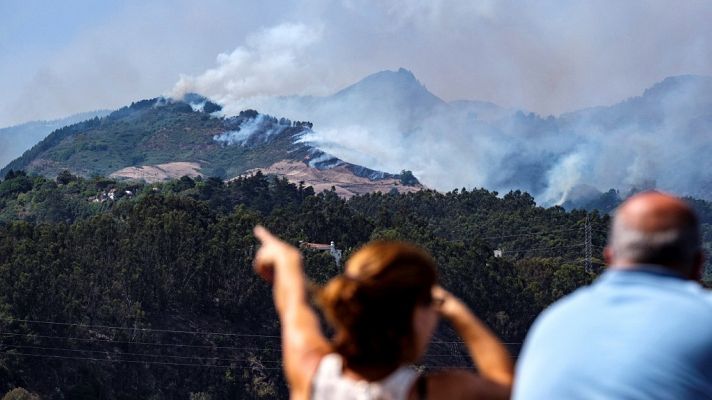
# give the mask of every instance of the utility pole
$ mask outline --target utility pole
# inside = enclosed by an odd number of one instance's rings
[[[585,270],[588,272],[592,272],[592,230],[591,225],[588,214],[586,214],[585,227],[584,247],[585,251]]]

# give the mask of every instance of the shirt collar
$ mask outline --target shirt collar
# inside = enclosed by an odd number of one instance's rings
[[[605,280],[618,280],[639,277],[646,277],[655,276],[663,278],[671,278],[685,280],[687,279],[681,274],[669,268],[660,265],[650,264],[642,264],[631,267],[621,268],[610,267],[601,275],[600,279]]]

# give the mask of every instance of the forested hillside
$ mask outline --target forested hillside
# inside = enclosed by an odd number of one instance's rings
[[[12,169],[23,169],[29,172],[53,177],[65,169],[82,176],[107,175],[126,167],[167,163],[178,161],[197,162],[206,175],[228,177],[237,175],[247,169],[267,165],[284,158],[285,153],[292,151],[298,159],[306,154],[304,146],[294,146],[294,136],[303,131],[304,127],[286,120],[280,120],[248,110],[230,119],[214,117],[209,113],[220,108],[204,99],[200,109],[190,102],[192,96],[183,101],[169,101],[159,98],[138,101],[111,113],[103,118],[96,118],[64,127],[55,131],[0,171],[1,175]],[[231,146],[226,142],[218,140],[221,135],[247,131],[256,134],[249,146]],[[272,137],[268,144],[266,137]]]
[[[73,124],[96,117],[102,117],[110,113],[108,110],[98,110],[96,111],[88,112],[72,115],[68,117],[49,121],[34,121],[8,127],[0,128],[0,165],[4,166],[14,159],[22,155],[24,152],[43,139],[51,132],[62,127]]]
[[[63,172],[54,180],[12,171],[0,186],[0,394],[21,386],[47,399],[177,399],[286,398],[287,392],[280,370],[279,329],[269,286],[257,278],[250,268],[256,244],[250,230],[260,222],[295,245],[299,242],[334,243],[347,256],[366,241],[379,238],[412,240],[430,250],[439,263],[441,283],[466,301],[504,339],[515,354],[535,316],[555,299],[592,280],[598,271],[609,217],[600,213],[537,207],[530,195],[515,191],[502,196],[484,189],[357,196],[347,201],[328,191],[316,194],[312,189],[258,174],[226,183],[217,178],[183,178],[161,184],[132,184],[99,177],[86,180]],[[422,365],[426,370],[448,365],[469,365],[464,348],[448,326],[442,325]],[[307,274],[318,286],[340,270],[327,253],[305,252]],[[592,234],[594,269],[584,270],[584,228],[588,217]],[[712,210],[706,202],[697,202],[709,232]],[[496,249],[502,250],[502,257],[494,257]]]
[[[178,178],[185,175],[196,176],[214,176],[226,179],[235,177],[257,168],[267,168],[285,162],[318,175],[328,171],[342,173],[335,184],[361,183],[361,188],[347,193],[360,193],[391,188],[397,185],[417,185],[418,181],[410,171],[392,174],[345,162],[302,140],[305,134],[312,131],[313,123],[273,117],[253,110],[243,110],[238,115],[227,117],[217,115],[220,106],[196,94],[186,94],[182,100],[159,98],[137,101],[102,118],[98,117],[59,128],[0,170],[0,177],[12,170],[21,170],[54,178],[64,170],[83,177],[106,176],[122,179],[141,179],[151,182]]]

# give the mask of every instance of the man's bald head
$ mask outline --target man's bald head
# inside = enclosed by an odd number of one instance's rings
[[[701,262],[701,241],[698,218],[693,210],[683,201],[675,197],[658,192],[646,192],[632,197],[623,203],[615,213],[607,250],[609,261],[615,266],[623,267],[639,264],[655,264],[672,268],[687,276],[696,275]]]

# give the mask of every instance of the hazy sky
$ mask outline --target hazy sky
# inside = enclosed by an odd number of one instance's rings
[[[589,106],[610,104],[639,93],[645,88],[667,76],[681,74],[712,75],[712,0],[655,1],[615,0],[566,1],[462,0],[298,0],[294,1],[160,0],[146,1],[44,0],[0,0],[0,128],[29,120],[56,118],[77,112],[122,106],[135,100],[170,93],[178,83],[228,84],[233,97],[329,93],[375,71],[408,67],[431,91],[445,100],[468,99],[488,100],[503,105],[523,108],[543,114],[555,114]]]

